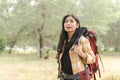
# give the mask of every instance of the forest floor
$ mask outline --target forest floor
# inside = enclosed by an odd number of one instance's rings
[[[50,56],[48,60],[40,59],[37,58],[35,54],[0,54],[0,80],[58,80],[57,75],[57,69],[58,65],[56,59],[55,60],[55,55]],[[120,80],[120,55],[101,55],[102,60],[104,65],[104,70],[106,71],[103,71],[103,69],[101,65],[101,62],[100,64],[101,76],[102,76],[101,78],[97,78],[97,80]],[[99,73],[95,74],[98,75],[98,74]]]

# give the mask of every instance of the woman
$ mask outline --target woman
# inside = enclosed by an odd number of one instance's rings
[[[62,79],[60,80],[80,80],[80,75],[78,78],[78,74],[79,72],[84,70],[85,69],[84,64],[90,64],[94,63],[95,59],[95,57],[92,50],[91,49],[89,41],[83,36],[82,35],[81,36],[82,32],[80,28],[80,23],[78,18],[72,14],[67,14],[69,15],[64,16],[62,22],[62,28],[60,37],[58,45],[58,54],[60,54],[60,59],[59,57],[60,65],[60,69],[61,77]]]

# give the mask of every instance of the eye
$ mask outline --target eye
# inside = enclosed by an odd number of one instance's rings
[[[69,21],[67,20],[66,19],[64,23],[67,23]]]
[[[73,21],[75,20],[70,20],[71,23],[75,22]]]

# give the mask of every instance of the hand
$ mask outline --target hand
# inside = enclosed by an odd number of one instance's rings
[[[55,59],[58,59],[58,53],[56,53]]]
[[[82,47],[79,43],[78,45],[74,45],[74,49],[73,50],[76,54],[80,55],[83,54]]]
[[[83,51],[82,49],[82,45],[79,44],[74,46],[74,50],[73,51],[77,54],[84,60],[86,60],[86,55]]]

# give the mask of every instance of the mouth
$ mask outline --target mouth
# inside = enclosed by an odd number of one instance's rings
[[[68,28],[66,29],[73,28],[69,26],[65,28]]]

